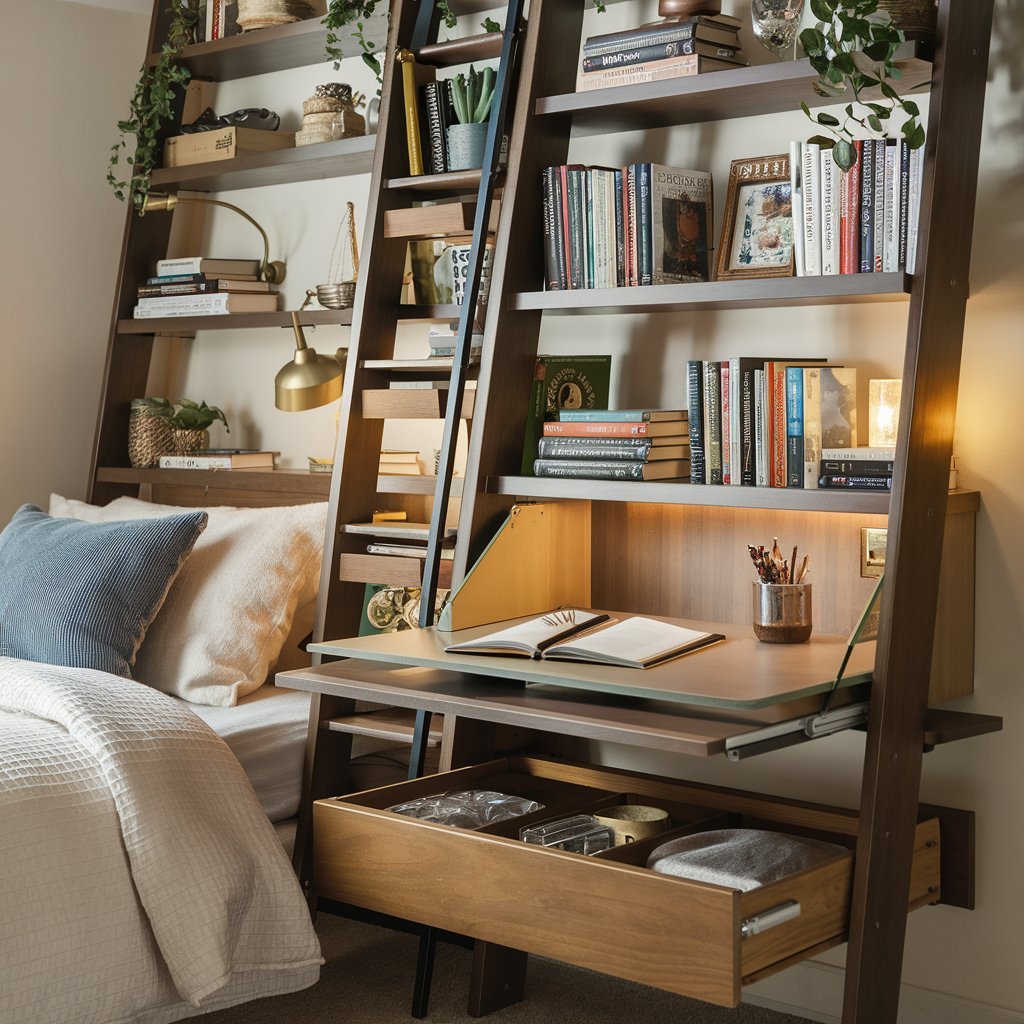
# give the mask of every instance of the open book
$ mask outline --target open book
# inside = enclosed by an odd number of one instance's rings
[[[562,609],[476,639],[449,646],[444,650],[449,653],[516,655],[548,660],[568,660],[632,668],[646,668],[726,639],[723,635],[703,632],[643,617],[634,617],[621,621],[612,619],[606,615],[574,609]]]

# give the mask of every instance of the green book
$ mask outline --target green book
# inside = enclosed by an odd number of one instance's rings
[[[574,355],[570,356],[539,356],[536,361],[533,384],[527,416],[521,474],[525,476],[533,476],[533,463],[537,455],[537,443],[542,435],[543,421],[557,419],[559,409],[607,409],[610,390],[611,355]]]

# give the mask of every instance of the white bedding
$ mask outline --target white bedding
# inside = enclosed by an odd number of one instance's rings
[[[99,672],[0,659],[0,1020],[5,1024],[108,1024],[159,1024],[245,1000],[304,988],[317,980],[321,958],[302,894],[282,848],[235,758],[211,730],[171,699],[140,684]]]

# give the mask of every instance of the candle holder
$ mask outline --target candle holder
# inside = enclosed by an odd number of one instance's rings
[[[896,445],[899,419],[902,379],[871,379],[869,383],[869,446],[894,448]]]
[[[767,643],[801,643],[809,640],[812,630],[812,583],[800,583],[772,584],[753,581],[753,629],[758,640]]]

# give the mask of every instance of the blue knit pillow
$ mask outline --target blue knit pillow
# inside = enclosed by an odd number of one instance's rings
[[[23,505],[0,535],[0,655],[59,665],[92,668],[130,677],[136,653],[170,586],[208,520],[203,510],[155,519],[93,523],[51,517],[33,505]]]

